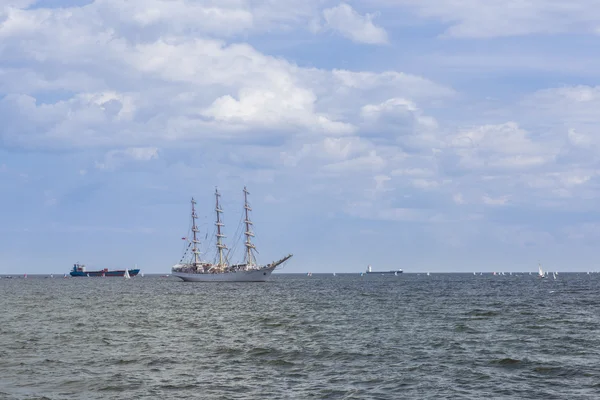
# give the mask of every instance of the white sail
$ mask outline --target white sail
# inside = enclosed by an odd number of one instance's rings
[[[124,278],[126,279],[130,279],[130,275],[127,268],[126,270],[125,268]]]
[[[540,278],[544,278],[545,276],[545,274],[542,268],[541,263],[538,263],[538,275]]]

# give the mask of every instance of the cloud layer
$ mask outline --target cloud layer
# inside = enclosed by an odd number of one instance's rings
[[[279,221],[305,226],[323,226],[332,237],[340,233],[326,221],[352,221],[353,230],[393,235],[398,226],[410,225],[417,236],[434,248],[463,248],[466,252],[480,240],[501,239],[521,248],[587,242],[574,233],[580,225],[592,233],[598,192],[599,145],[596,133],[600,91],[594,83],[560,73],[529,79],[515,66],[510,92],[500,77],[467,77],[428,62],[438,56],[440,43],[460,49],[465,40],[503,47],[514,36],[533,38],[571,33],[596,38],[600,18],[586,1],[572,3],[529,1],[522,7],[511,7],[504,2],[400,1],[353,2],[309,1],[133,1],[100,0],[50,9],[40,1],[11,1],[0,4],[0,171],[5,189],[40,198],[53,224],[69,214],[81,229],[71,204],[105,205],[104,213],[117,215],[123,202],[144,197],[152,210],[175,197],[187,197],[204,187],[222,186],[225,192],[246,183],[254,185]],[[113,221],[137,225],[135,210],[128,209],[131,216]],[[166,230],[169,222],[159,221],[145,233]],[[550,224],[539,222],[555,212],[562,216]],[[300,210],[297,219],[286,216],[286,209]],[[307,234],[302,249],[316,245]],[[121,232],[139,232],[128,226],[114,228]],[[590,212],[590,220],[582,220],[577,212]],[[412,32],[415,44],[400,38]],[[112,201],[107,193],[119,193],[119,201]],[[90,226],[105,226],[91,219]],[[290,235],[284,245],[296,242]]]

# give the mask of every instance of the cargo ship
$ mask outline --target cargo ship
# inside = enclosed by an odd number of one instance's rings
[[[141,269],[115,270],[109,270],[107,267],[101,270],[93,271],[87,271],[85,265],[76,263],[70,273],[71,277],[125,277],[127,272],[130,277],[137,276]]]
[[[369,265],[367,268],[366,273],[369,274],[385,274],[387,275],[389,274],[396,275],[404,273],[402,269],[386,271],[373,271],[371,266]]]

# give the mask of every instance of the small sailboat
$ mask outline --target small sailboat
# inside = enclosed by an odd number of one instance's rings
[[[127,268],[126,270],[125,268],[124,278],[126,279],[130,279],[130,275]]]
[[[546,275],[542,268],[541,263],[538,263],[538,277],[541,278],[546,278]]]

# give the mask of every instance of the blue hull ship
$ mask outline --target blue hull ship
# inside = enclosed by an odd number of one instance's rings
[[[74,264],[73,268],[69,274],[73,277],[124,277],[126,270],[109,270],[105,267],[103,270],[93,271],[87,271],[84,264]],[[128,269],[129,276],[133,277],[137,275],[140,271],[140,269]]]

